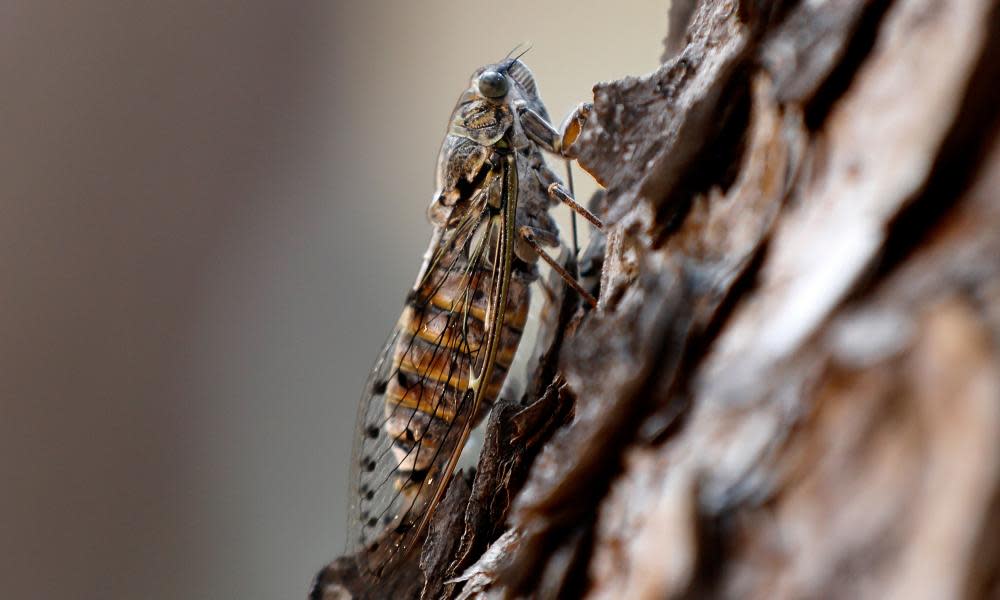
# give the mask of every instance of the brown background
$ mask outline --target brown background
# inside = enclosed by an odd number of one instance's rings
[[[589,94],[593,81],[654,69],[665,29],[666,0],[611,4],[594,2],[413,3],[241,2],[69,2],[19,0],[0,7],[0,373],[0,581],[8,598],[303,598],[313,572],[342,548],[346,482],[356,402],[370,363],[397,314],[430,232],[423,215],[432,190],[432,168],[448,113],[474,67],[499,58],[520,41],[533,42],[528,61],[556,120]]]

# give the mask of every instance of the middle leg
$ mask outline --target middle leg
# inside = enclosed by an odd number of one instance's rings
[[[542,259],[572,288],[586,301],[593,307],[597,307],[597,301],[577,280],[573,275],[569,272],[555,259],[548,254],[543,247],[556,247],[560,245],[558,237],[550,232],[527,226],[520,226],[519,235],[532,249]]]

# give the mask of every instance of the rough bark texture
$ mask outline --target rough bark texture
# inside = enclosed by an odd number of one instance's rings
[[[419,568],[367,596],[445,598],[877,597],[965,598],[1000,597],[1000,146],[997,136],[1000,108],[1000,10],[989,0],[767,1],[674,2],[663,65],[651,75],[595,85],[595,107],[580,143],[579,163],[607,186],[599,203],[609,231],[590,252],[604,256],[599,309],[588,314],[566,301],[558,335],[523,399],[496,408],[478,471],[455,479],[430,531]],[[318,576],[315,598],[366,597],[350,579],[350,558],[342,558]]]

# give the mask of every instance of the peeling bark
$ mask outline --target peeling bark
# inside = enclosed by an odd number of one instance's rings
[[[591,313],[564,302],[560,330],[523,399],[496,407],[476,474],[457,477],[432,525],[417,572],[424,598],[862,597],[983,598],[1000,596],[1000,144],[999,8],[989,0],[836,0],[771,3],[727,0],[674,3],[670,16],[688,23],[667,33],[664,64],[652,74],[595,85],[594,108],[580,141],[579,163],[606,185],[600,211],[610,226],[590,254],[604,253],[598,309]],[[349,557],[334,563],[319,576],[314,598],[367,597],[352,582]],[[421,597],[390,582],[368,597]]]

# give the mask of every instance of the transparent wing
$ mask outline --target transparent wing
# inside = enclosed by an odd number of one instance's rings
[[[437,232],[422,276],[408,296],[403,314],[378,357],[360,403],[353,461],[354,470],[348,545],[364,552],[368,574],[374,576],[418,544],[434,507],[440,500],[471,427],[486,409],[483,399],[495,397],[506,373],[494,369],[511,271],[516,190],[516,170],[511,157],[464,200],[457,204],[447,225]]]

